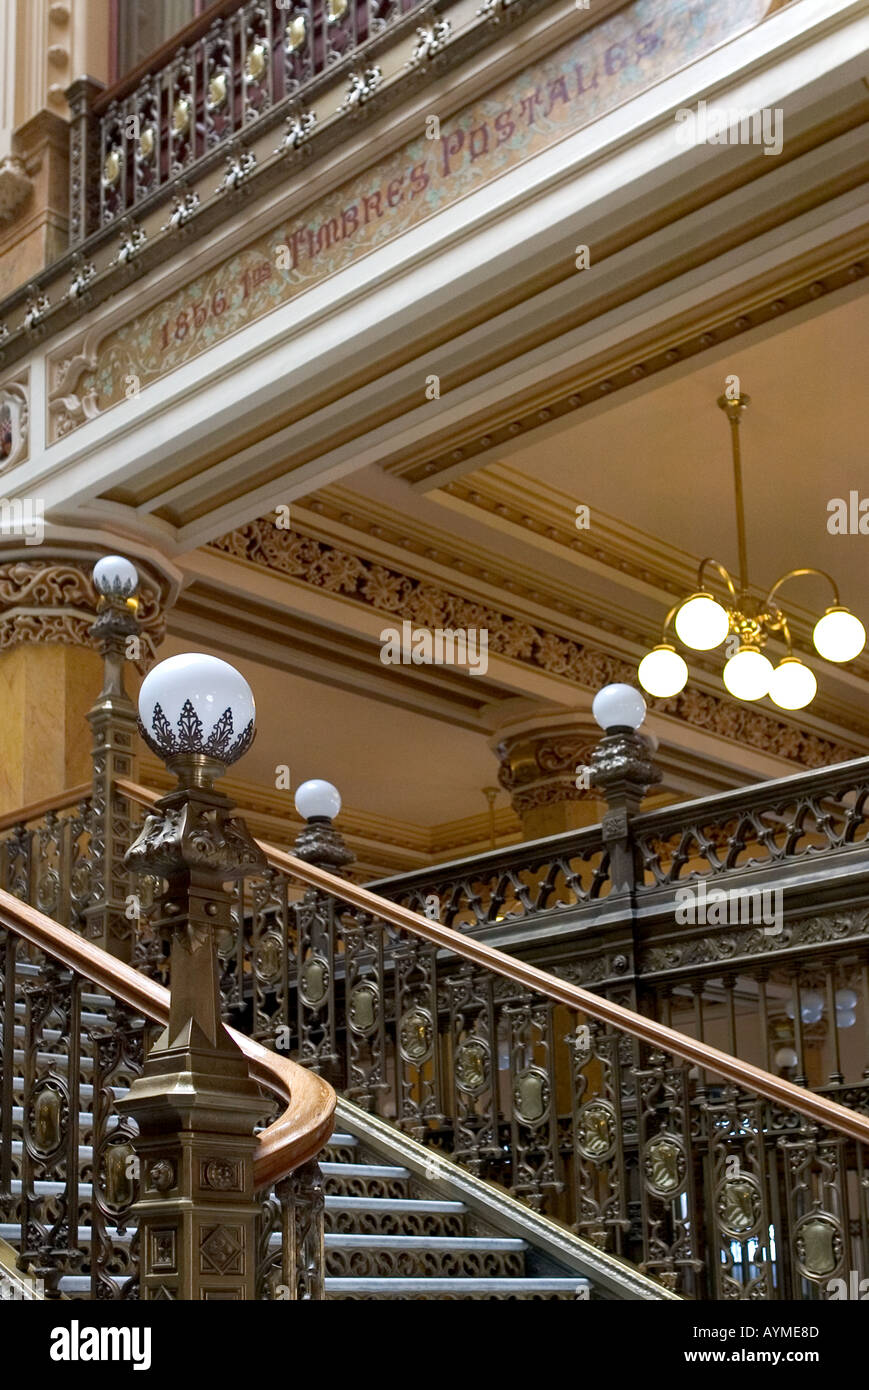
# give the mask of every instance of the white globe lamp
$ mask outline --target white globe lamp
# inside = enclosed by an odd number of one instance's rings
[[[620,683],[614,683],[604,687],[595,695],[592,706],[593,716],[600,727],[606,732],[630,730],[636,731],[644,721],[646,714],[646,705],[643,696],[635,687]]]
[[[185,653],[160,662],[149,672],[142,684],[139,695],[140,732],[148,746],[170,766],[180,760],[207,762],[211,767],[211,775],[218,775],[250,748],[255,732],[255,703],[251,688],[240,672],[224,660],[202,653]]]
[[[339,814],[342,802],[340,794],[334,785],[322,779],[311,779],[301,784],[296,791],[294,799],[296,811],[305,821],[317,823],[331,822]]]

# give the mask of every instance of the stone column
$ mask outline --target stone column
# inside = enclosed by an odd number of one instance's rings
[[[4,546],[0,551],[0,689],[4,715],[0,735],[0,815],[47,798],[57,797],[68,788],[91,782],[91,744],[86,718],[103,683],[102,661],[89,636],[96,615],[97,599],[90,576],[95,562],[112,546],[49,544]],[[139,673],[146,669],[165,632],[164,608],[171,595],[171,582],[154,567],[136,560],[142,578],[139,613],[142,641]],[[131,662],[127,670],[133,676],[137,663]]]
[[[605,806],[600,793],[591,786],[586,769],[601,732],[589,713],[562,713],[550,715],[538,715],[503,726],[491,744],[500,763],[498,779],[502,787],[510,794],[513,808],[521,820],[524,838],[530,841],[599,822]]]

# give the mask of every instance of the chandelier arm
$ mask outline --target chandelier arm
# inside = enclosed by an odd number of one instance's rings
[[[670,609],[665,618],[662,626],[661,633],[662,641],[666,640],[668,628],[682,604],[685,600],[681,600]]]
[[[703,576],[708,565],[714,568],[724,580],[735,603],[738,597],[737,592],[729,572],[724,565],[711,557],[705,557],[699,567],[697,585],[699,589],[703,590]]]
[[[837,583],[828,572],[812,567],[792,569],[780,577],[771,588],[765,602],[765,606],[769,609],[779,588],[787,581],[792,578],[813,575],[825,578],[832,587],[834,598],[834,605],[839,607],[840,599]]]

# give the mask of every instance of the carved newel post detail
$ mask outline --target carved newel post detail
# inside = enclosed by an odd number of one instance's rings
[[[642,696],[634,687],[614,683],[600,690],[593,701],[593,714],[605,735],[593,749],[589,764],[591,784],[603,792],[608,808],[601,821],[604,841],[609,846],[611,879],[615,893],[631,892],[637,880],[638,867],[630,835],[630,819],[639,810],[642,800],[651,786],[661,781],[662,774],[652,761],[650,742],[637,732],[645,717],[646,707]]]
[[[308,887],[301,902],[295,905],[297,956],[296,960],[298,1053],[300,1063],[322,1075],[340,1089],[344,1084],[342,1057],[338,1050],[335,1002],[336,918],[335,900],[314,887]],[[295,808],[306,821],[294,842],[294,852],[300,859],[338,874],[356,858],[333,823],[341,808],[341,797],[336,787],[320,778],[301,783],[295,794]]]
[[[134,872],[162,877],[168,885],[157,906],[157,929],[170,940],[170,1019],[122,1107],[136,1119],[140,1130],[141,1194],[137,1207],[141,1247],[141,1299],[255,1299],[257,1205],[253,1189],[254,1126],[266,1107],[242,1052],[221,1021],[216,936],[230,926],[230,896],[223,885],[265,867],[264,857],[228,798],[215,790],[214,782],[250,745],[254,732],[254,701],[249,687],[237,670],[214,657],[190,654],[159,663],[143,682],[139,703],[141,734],[179,779],[177,789],[159,799],[125,858]]]
[[[133,948],[133,923],[125,914],[129,880],[123,859],[130,842],[130,810],[128,800],[114,790],[115,778],[131,778],[136,734],[136,710],[124,686],[125,662],[131,654],[130,642],[139,643],[138,600],[139,575],[133,563],[120,556],[107,556],[97,562],[92,577],[99,597],[98,616],[89,632],[103,659],[103,687],[88,717],[92,732],[92,832],[93,900],[85,911],[86,935],[114,956],[130,962]]]

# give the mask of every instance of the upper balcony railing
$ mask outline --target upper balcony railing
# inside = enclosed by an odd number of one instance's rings
[[[103,226],[137,207],[155,191],[176,181],[206,156],[267,113],[299,96],[312,82],[418,9],[424,0],[249,0],[248,4],[216,6],[92,104],[92,113],[97,122],[100,166],[99,221]]]

